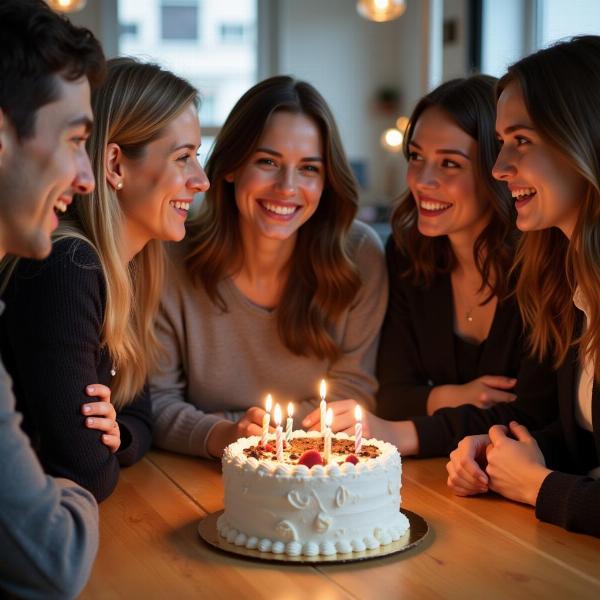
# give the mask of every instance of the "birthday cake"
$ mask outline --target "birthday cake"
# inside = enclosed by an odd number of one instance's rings
[[[274,444],[260,445],[260,437],[241,438],[226,448],[222,460],[224,484],[224,512],[217,521],[218,533],[230,543],[263,552],[313,557],[373,550],[397,540],[405,534],[409,526],[407,518],[400,512],[401,462],[396,446],[376,439],[364,440],[358,456],[354,453],[354,438],[342,433],[336,434],[332,441],[330,460],[323,465],[323,437],[317,432],[294,431],[284,450],[282,459],[277,460]]]

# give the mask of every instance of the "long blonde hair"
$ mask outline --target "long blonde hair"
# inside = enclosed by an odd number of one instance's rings
[[[309,116],[319,128],[324,149],[325,185],[316,213],[300,228],[290,264],[289,274],[278,309],[278,330],[280,339],[289,350],[298,355],[312,355],[334,361],[340,350],[333,336],[335,320],[352,302],[360,286],[360,279],[356,266],[348,253],[348,234],[357,210],[358,194],[354,178],[345,155],[333,116],[324,99],[310,84],[285,76],[277,76],[262,81],[246,92],[233,108],[217,137],[206,168],[211,184],[198,216],[189,224],[189,249],[186,265],[192,279],[203,285],[212,301],[222,309],[227,310],[216,286],[241,262],[241,238],[234,186],[225,177],[245,164],[254,151],[269,117],[278,110]]]
[[[498,95],[513,81],[520,85],[527,110],[535,128],[545,140],[564,156],[588,184],[580,203],[577,221],[570,242],[557,228],[528,232],[523,236],[517,252],[515,267],[518,277],[516,292],[523,319],[530,331],[531,352],[539,358],[553,355],[556,367],[563,363],[571,346],[579,344],[580,361],[589,355],[594,365],[596,381],[600,381],[600,124],[597,115],[600,104],[600,36],[581,36],[542,50],[515,63],[499,82]],[[589,323],[582,335],[577,337],[577,317],[572,297],[578,285],[588,306]]]
[[[87,145],[96,181],[96,188],[90,197],[75,198],[73,208],[61,222],[55,238],[75,237],[90,243],[98,254],[106,282],[107,297],[102,328],[102,343],[107,347],[117,372],[111,386],[113,404],[119,408],[132,401],[143,386],[148,373],[155,368],[159,357],[160,347],[154,328],[164,276],[164,253],[162,241],[152,240],[126,266],[121,256],[121,226],[124,218],[116,192],[106,182],[105,153],[108,143],[116,143],[129,159],[141,158],[147,144],[159,137],[166,126],[191,103],[198,104],[198,93],[189,83],[156,65],[143,63],[130,58],[119,58],[108,61],[107,79],[91,98],[95,124]]]

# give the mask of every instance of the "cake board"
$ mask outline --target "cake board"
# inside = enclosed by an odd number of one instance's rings
[[[201,520],[198,526],[198,532],[201,538],[208,544],[222,551],[251,559],[302,565],[312,565],[337,564],[361,561],[385,557],[412,549],[423,541],[429,532],[428,524],[419,514],[404,509],[400,511],[408,518],[410,526],[407,532],[398,540],[375,549],[343,554],[337,553],[330,556],[289,556],[285,553],[277,554],[270,552],[262,552],[256,549],[248,549],[243,546],[237,546],[219,535],[217,528],[217,520],[224,510],[211,513]]]

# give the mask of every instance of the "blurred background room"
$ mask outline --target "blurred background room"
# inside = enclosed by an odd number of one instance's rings
[[[236,100],[256,81],[275,74],[288,74],[309,81],[323,94],[334,112],[350,160],[361,188],[361,219],[372,223],[384,238],[388,233],[387,219],[392,202],[403,192],[406,163],[401,151],[405,121],[419,97],[445,80],[478,72],[499,76],[512,61],[560,38],[585,33],[600,34],[600,0],[48,0],[55,9],[68,11],[73,22],[89,27],[103,42],[107,56],[130,55],[158,62],[192,82],[202,93],[200,116],[203,133],[202,162],[207,156],[213,139]]]

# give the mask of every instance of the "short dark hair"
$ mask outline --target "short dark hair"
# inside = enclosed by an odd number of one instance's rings
[[[0,107],[15,128],[19,139],[31,137],[35,129],[35,114],[39,108],[57,99],[59,93],[56,77],[60,76],[69,82],[85,76],[93,87],[99,84],[104,77],[105,63],[104,55],[99,42],[88,29],[74,26],[68,19],[54,12],[41,0],[1,0],[0,5]]]

